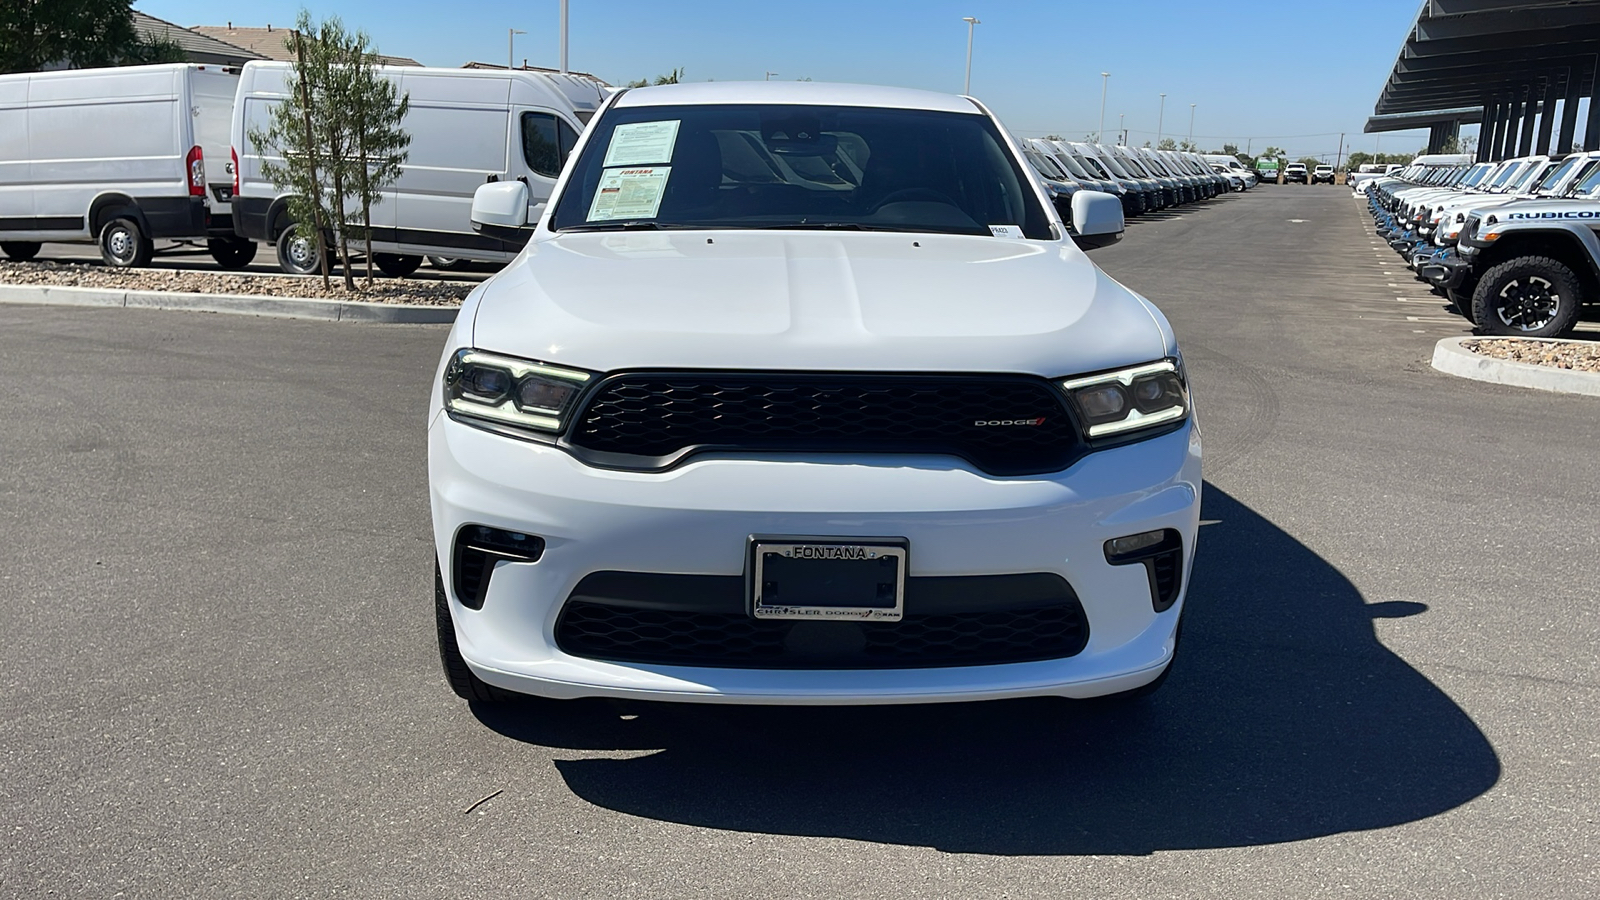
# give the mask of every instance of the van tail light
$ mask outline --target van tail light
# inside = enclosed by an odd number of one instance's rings
[[[230,147],[232,180],[232,192],[235,196],[239,193],[240,185],[240,179],[238,158],[236,149]]]
[[[204,196],[205,181],[203,153],[201,146],[193,146],[186,156],[186,170],[188,174],[189,195],[194,196]]]

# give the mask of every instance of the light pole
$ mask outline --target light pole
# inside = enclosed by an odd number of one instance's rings
[[[519,30],[508,28],[508,70],[514,69],[514,36],[518,34],[526,34],[526,31]]]
[[[1187,143],[1193,146],[1193,132],[1194,116],[1196,104],[1191,102],[1191,120],[1190,124]]]
[[[969,24],[966,60],[966,70],[963,93],[970,96],[970,79],[971,69],[974,26],[982,23],[976,17],[963,17],[963,21]]]
[[[559,16],[559,67],[562,74],[568,73],[568,0],[561,0]]]
[[[1157,146],[1159,149],[1162,135],[1164,119],[1164,104],[1167,93],[1160,93],[1160,108],[1158,114],[1158,131]]]
[[[1110,72],[1101,72],[1103,80],[1102,87],[1102,101],[1099,125],[1096,134],[1096,143],[1102,142],[1103,137],[1103,129],[1105,114],[1105,106],[1107,89],[1109,76]]]
[[[774,75],[781,74],[769,71],[766,71],[764,81],[770,81],[770,77]]]
[[[1125,114],[1119,114],[1119,143],[1126,144],[1125,129]]]

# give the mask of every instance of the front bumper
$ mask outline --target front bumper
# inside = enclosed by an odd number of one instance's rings
[[[800,704],[857,704],[956,701],[1028,696],[1088,697],[1129,690],[1154,680],[1171,660],[1183,597],[1165,612],[1155,613],[1145,567],[1107,564],[1102,547],[1107,539],[1162,528],[1176,529],[1182,537],[1185,592],[1198,524],[1201,444],[1193,422],[1168,435],[1093,453],[1064,472],[1032,477],[990,477],[950,458],[843,454],[822,458],[780,453],[759,458],[703,458],[663,473],[605,471],[587,466],[559,449],[493,435],[440,415],[429,428],[429,471],[436,554],[448,573],[455,536],[464,525],[479,524],[541,536],[547,548],[537,562],[497,562],[480,610],[467,609],[449,589],[457,641],[467,665],[483,681],[510,690],[553,698],[604,697],[709,702]],[[1071,585],[1084,609],[1090,632],[1085,649],[1069,658],[985,665],[884,669],[755,669],[610,662],[569,655],[558,648],[554,629],[563,604],[586,574],[609,571],[702,575],[744,575],[748,539],[752,534],[899,537],[910,540],[909,576],[1057,573]]]

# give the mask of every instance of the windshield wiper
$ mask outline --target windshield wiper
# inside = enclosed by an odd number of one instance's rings
[[[629,221],[610,222],[570,226],[558,229],[556,233],[645,230],[699,229],[707,226],[696,224],[663,223],[647,220],[627,220]]]

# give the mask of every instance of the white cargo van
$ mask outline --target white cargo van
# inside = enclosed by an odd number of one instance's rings
[[[107,265],[146,266],[155,252],[154,239],[205,240],[216,261],[233,269],[249,263],[256,246],[235,236],[230,214],[232,186],[226,176],[207,180],[207,163],[219,177],[229,156],[228,131],[238,79],[237,70],[207,65],[161,65],[0,75],[0,248],[12,259],[31,259],[44,241],[97,242]]]
[[[475,188],[492,180],[521,180],[529,185],[529,221],[536,220],[580,131],[607,96],[596,83],[578,77],[522,71],[397,67],[379,67],[411,101],[404,127],[412,138],[403,172],[372,211],[374,261],[387,275],[410,275],[427,255],[481,261],[507,261],[522,249],[523,238],[507,240],[474,232],[469,216]],[[273,150],[254,146],[249,133],[267,131],[272,109],[284,99],[290,64],[275,62],[249,62],[242,71],[230,138],[237,155],[235,228],[242,238],[274,244],[281,269],[302,275],[321,269],[314,238],[289,218],[287,193],[261,177],[261,155]]]

